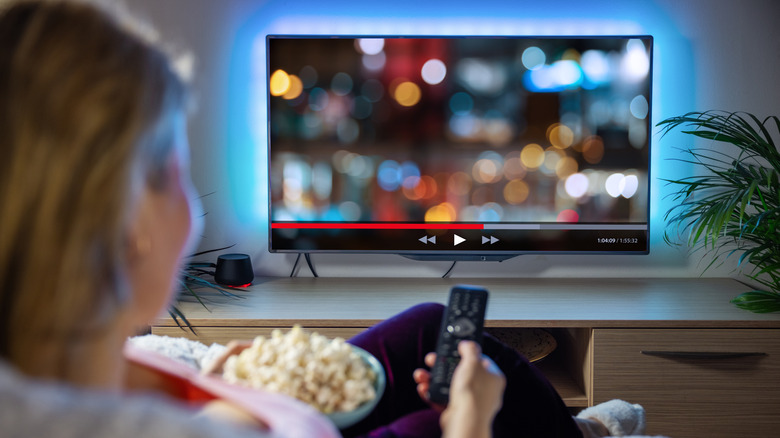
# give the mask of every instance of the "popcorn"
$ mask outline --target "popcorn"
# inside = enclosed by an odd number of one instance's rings
[[[362,359],[343,338],[330,339],[316,333],[307,333],[297,324],[285,335],[279,330],[273,330],[270,338],[259,336],[255,338],[251,347],[228,358],[224,365],[223,378],[229,382],[289,395],[313,406],[323,413],[344,412],[353,410],[363,403],[376,397],[374,386],[376,375]]]

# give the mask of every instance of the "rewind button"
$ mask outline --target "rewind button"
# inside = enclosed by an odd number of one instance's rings
[[[424,236],[417,240],[425,244],[431,243],[434,244],[436,244],[436,236]]]

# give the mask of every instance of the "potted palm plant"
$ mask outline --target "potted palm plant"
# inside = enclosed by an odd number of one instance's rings
[[[680,244],[680,240],[692,250],[700,250],[711,258],[705,270],[729,257],[735,257],[738,270],[747,277],[755,289],[736,296],[732,301],[738,307],[760,313],[780,311],[780,152],[773,136],[780,140],[780,120],[775,116],[761,119],[749,113],[737,112],[705,111],[694,112],[664,120],[658,124],[664,135],[676,129],[700,139],[700,146],[686,147],[680,160],[693,166],[696,175],[665,181],[674,188],[670,195],[675,205],[666,212],[667,227],[664,237],[668,244]]]

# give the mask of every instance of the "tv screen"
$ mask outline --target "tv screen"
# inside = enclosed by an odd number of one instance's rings
[[[647,253],[649,229],[649,181],[653,39],[649,36],[567,37],[467,37],[313,36],[269,35],[266,40],[268,71],[269,250],[273,252],[326,252],[393,253],[418,258],[497,260],[528,253]]]

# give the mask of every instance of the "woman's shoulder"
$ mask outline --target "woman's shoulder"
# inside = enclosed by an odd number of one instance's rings
[[[202,438],[217,437],[255,438],[270,436],[255,431],[239,429],[204,418],[194,417],[192,412],[173,405],[160,398],[149,396],[135,396],[127,397],[100,391],[87,390],[53,382],[42,382],[25,377],[14,370],[6,363],[0,361],[0,422],[3,426],[2,436],[11,438],[16,437],[45,436],[53,438],[100,438],[105,437],[118,438],[143,436],[172,438],[183,437]]]

